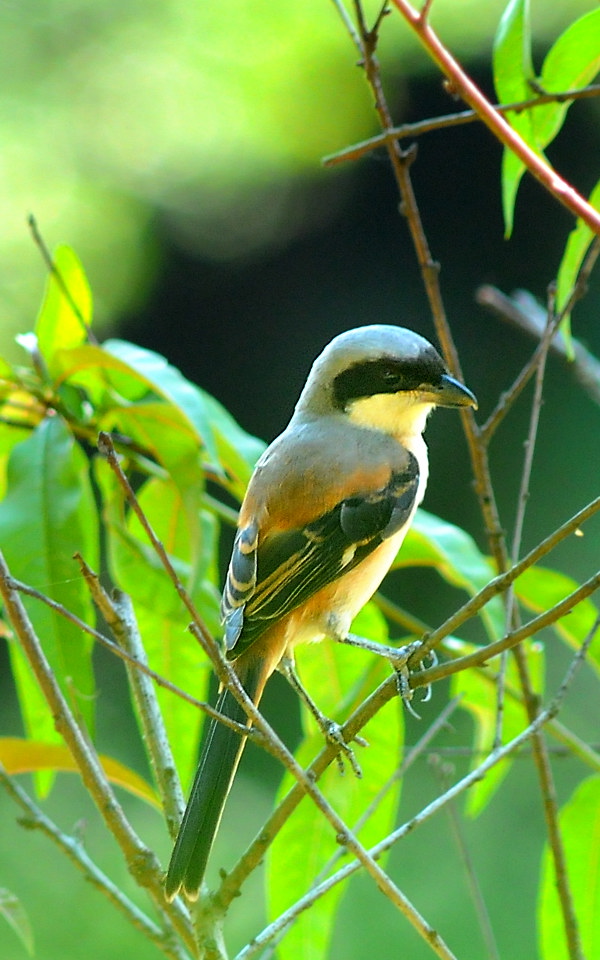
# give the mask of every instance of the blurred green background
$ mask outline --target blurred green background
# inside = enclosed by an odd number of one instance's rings
[[[377,131],[372,104],[354,49],[331,0],[231,0],[226,4],[181,0],[5,0],[0,7],[0,354],[23,360],[13,335],[31,329],[44,285],[45,267],[25,224],[32,212],[49,247],[65,241],[78,250],[95,293],[97,333],[121,335],[162,352],[190,378],[215,394],[249,431],[269,440],[284,426],[313,357],[336,332],[366,322],[402,323],[434,338],[427,305],[386,157],[380,152],[356,164],[325,171],[320,158]],[[487,132],[474,125],[422,138],[412,174],[433,255],[442,265],[442,288],[468,384],[478,396],[483,419],[529,355],[531,344],[474,305],[474,292],[481,283],[527,288],[542,300],[557,268],[572,221],[529,179],[521,185],[513,240],[503,241],[498,180],[500,151]],[[46,960],[158,955],[88,888],[42,837],[16,827],[14,807],[0,794],[0,884],[20,895],[32,918],[39,956]],[[534,957],[533,909],[543,831],[529,764],[518,762],[495,805],[473,824],[469,839],[503,956],[514,955],[515,930],[522,930],[519,956]],[[600,412],[580,390],[567,367],[551,358],[525,534],[527,548],[598,493]],[[459,861],[443,816],[394,855],[395,876],[464,960],[483,955]],[[395,12],[385,20],[380,51],[387,93],[397,122],[421,119],[459,109]],[[392,916],[367,880],[353,882],[331,956],[357,960],[374,956],[430,956],[401,920]],[[428,428],[432,474],[425,507],[465,527],[484,545],[458,418],[440,412]],[[490,46],[505,0],[434,0],[431,22],[491,97]],[[260,823],[278,772],[270,760],[249,749],[228,811],[215,862],[230,863]],[[560,171],[587,195],[599,177],[599,106],[589,100],[575,104],[550,155]],[[48,806],[65,829],[81,829],[93,854],[137,896],[74,778],[62,776]],[[525,396],[491,450],[503,523],[511,530],[529,412]],[[120,669],[101,657],[101,748],[136,766],[144,761],[119,695]],[[430,623],[456,601],[433,577],[395,577],[387,592]],[[532,0],[537,63],[552,41],[577,15],[595,7],[594,0]],[[581,580],[597,566],[599,523],[558,550],[550,562]],[[599,282],[593,278],[588,295],[574,315],[574,333],[600,355]],[[424,760],[406,781],[403,816],[419,808],[440,786]],[[238,942],[256,932],[263,918],[258,882],[235,910]],[[140,832],[166,857],[170,846],[156,814],[127,799]],[[594,721],[583,680],[567,704],[564,720],[589,737]],[[10,686],[2,684],[2,732],[21,733]],[[27,955],[8,927],[0,922],[0,957],[19,960]],[[469,743],[469,721],[457,714],[445,744],[453,748]],[[581,771],[570,760],[557,763],[562,800]],[[422,709],[424,724],[409,723],[411,743],[439,711],[444,694]],[[555,680],[566,661],[553,636],[549,638]],[[276,681],[266,709],[275,712],[283,695]],[[516,852],[506,859],[506,834]],[[289,738],[298,734],[292,717]]]

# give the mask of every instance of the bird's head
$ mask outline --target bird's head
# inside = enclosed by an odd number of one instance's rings
[[[337,414],[346,416],[354,423],[401,437],[422,432],[428,415],[435,406],[456,407],[477,406],[476,398],[467,387],[450,375],[440,355],[425,338],[405,328],[388,325],[369,325],[349,330],[334,338],[315,361],[296,407],[297,413],[305,417]]]

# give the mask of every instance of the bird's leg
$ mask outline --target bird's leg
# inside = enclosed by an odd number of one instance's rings
[[[390,663],[396,674],[398,692],[409,712],[418,717],[411,703],[413,692],[409,684],[409,672],[407,664],[410,657],[420,647],[420,642],[416,641],[401,647],[386,645],[352,634],[347,634],[343,636],[336,636],[337,641],[356,647],[386,658]]]
[[[362,771],[355,757],[354,752],[344,738],[341,726],[323,714],[302,683],[296,670],[294,660],[290,657],[283,657],[278,668],[313,715],[327,742],[331,744],[337,748],[337,761],[340,773],[344,772],[343,757],[347,759],[354,773],[358,778],[362,778]],[[365,747],[368,743],[361,737],[356,736],[355,741]]]

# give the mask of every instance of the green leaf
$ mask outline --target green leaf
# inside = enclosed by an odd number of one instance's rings
[[[511,0],[503,14],[494,40],[493,69],[495,87],[499,103],[512,103],[528,99],[532,93],[530,82],[534,77],[531,50],[531,33],[529,9],[529,0]],[[523,162],[505,147],[502,168],[502,197],[505,226],[505,237],[509,238],[512,233],[515,202],[519,184],[525,169]],[[506,119],[530,146],[534,143],[533,129],[530,111],[508,113]]]
[[[399,796],[399,779],[392,780],[400,762],[403,738],[403,716],[401,702],[395,697],[372,719],[363,732],[369,744],[368,749],[355,748],[364,775],[360,781],[349,772],[342,778],[334,763],[319,781],[319,786],[340,816],[351,828],[356,827],[360,841],[369,847],[386,836],[393,827]],[[342,863],[341,852],[331,827],[309,799],[305,798],[279,834],[268,855],[267,867],[269,911],[274,918],[309,890],[316,876],[326,875]],[[303,681],[321,709],[334,720],[342,721],[373,687],[389,674],[388,664],[381,659],[335,643],[323,642],[317,655],[309,648],[298,648],[300,673]],[[326,956],[338,906],[346,885],[341,883],[325,897],[318,899],[309,912],[300,916],[277,948],[282,960]],[[388,641],[386,623],[373,604],[369,604],[354,622],[353,631],[383,643]],[[301,765],[306,766],[323,747],[323,736],[303,707],[303,720],[310,730],[296,754]],[[296,781],[286,773],[277,796],[282,799]],[[376,800],[375,810],[362,826],[356,826],[366,810]],[[381,799],[380,792],[386,787],[390,787]]]
[[[131,597],[150,667],[199,699],[206,699],[211,673],[207,659],[200,646],[187,629],[190,616],[136,518],[132,514],[126,515],[121,490],[108,466],[102,461],[97,461],[96,474],[103,497],[105,511],[108,563],[114,583]],[[213,517],[203,510],[200,520],[201,543],[191,546],[191,533],[180,494],[172,481],[151,479],[138,492],[138,501],[167,552],[182,583],[186,586],[199,613],[214,636],[220,635],[219,592],[216,586],[217,568],[217,527]],[[169,691],[157,687],[157,694],[178,768],[185,783],[190,779],[193,771],[202,716],[198,710]]]
[[[576,282],[583,261],[595,235],[593,231],[582,219],[578,218],[575,226],[569,235],[563,256],[559,267],[557,281],[557,310],[562,310],[568,301]],[[594,188],[588,201],[594,209],[600,210],[600,180]],[[560,328],[570,344],[570,314],[567,313]]]
[[[214,467],[220,467],[214,435],[204,398],[201,392],[161,355],[121,340],[113,339],[105,342],[104,349],[109,353],[125,362],[128,367],[134,370],[161,396],[175,405],[186,416],[197,432],[209,456]]]
[[[13,576],[43,592],[89,623],[93,623],[93,606],[72,554],[79,550],[93,568],[98,566],[98,527],[95,501],[89,480],[87,459],[59,416],[46,418],[28,438],[13,448],[9,459],[7,493],[0,507],[0,541]],[[24,602],[46,655],[67,698],[88,725],[92,726],[94,682],[91,661],[92,641],[71,623],[39,601],[25,597]],[[54,741],[58,739],[52,717],[37,688],[18,646],[10,643],[21,707],[30,738]]]
[[[7,477],[7,469],[9,457],[12,450],[16,445],[22,442],[30,436],[32,430],[9,425],[4,423],[0,423],[0,500],[4,497],[6,489]]]
[[[215,437],[221,464],[233,481],[233,491],[241,500],[255,465],[266,446],[264,442],[243,430],[227,410],[213,397],[204,391],[200,391],[203,395]]]
[[[35,331],[39,349],[46,362],[50,374],[54,375],[54,354],[60,349],[77,347],[86,341],[92,318],[92,300],[90,288],[82,266],[76,254],[69,246],[63,245],[58,248],[54,255],[55,272],[51,272],[48,277],[44,299],[35,324]],[[60,276],[62,283],[57,279],[56,272]],[[65,295],[65,287],[69,295]]]
[[[584,87],[594,78],[600,69],[600,9],[586,14],[570,25],[556,41],[546,56],[542,68],[539,85],[544,92],[557,93],[570,89]],[[494,44],[494,79],[499,102],[506,103],[529,99],[533,94],[530,82],[534,77],[531,55],[531,36],[528,0],[511,0],[502,18]],[[561,129],[567,112],[573,101],[546,104],[518,112],[508,112],[507,119],[528,145],[540,155]],[[526,168],[524,163],[505,147],[502,168],[502,193],[506,238],[512,234],[515,201],[521,179]]]
[[[461,696],[461,706],[472,716],[474,727],[472,770],[493,750],[497,723],[497,687],[487,668],[475,670],[463,670],[452,677],[451,685],[452,697]],[[507,691],[505,696],[502,727],[502,743],[508,742],[525,729],[529,722],[525,708],[516,698],[511,696],[510,691],[520,689],[518,674],[514,658],[507,660]],[[466,810],[473,817],[478,815],[487,805],[512,767],[513,757],[495,765],[483,780],[477,782],[468,794]],[[544,677],[544,649],[542,644],[531,642],[522,645],[526,654],[533,690],[539,694],[543,693]],[[470,644],[452,640],[453,648],[463,656],[476,649]],[[499,661],[497,657],[489,663],[490,669],[495,670]]]
[[[596,9],[582,16],[567,28],[550,49],[545,58],[539,80],[541,88],[548,93],[559,93],[567,90],[581,88],[589,84],[600,71],[600,9]],[[566,101],[544,105],[530,110],[535,140],[541,150],[545,148],[555,137],[563,125],[565,116],[573,101]]]
[[[588,960],[600,960],[600,881],[600,777],[591,777],[581,783],[560,813],[559,825],[564,847],[567,873],[581,940],[581,954]],[[550,850],[546,847],[543,857],[538,912],[538,929],[541,960],[568,960],[571,955],[566,940],[562,913],[558,898],[553,860]]]
[[[21,941],[27,952],[32,957],[34,953],[34,940],[32,928],[29,919],[21,902],[12,892],[5,888],[0,888],[0,913],[8,923]]]
[[[190,432],[204,448],[202,452],[215,468],[228,475],[233,493],[241,499],[256,460],[264,448],[264,444],[244,431],[215,399],[188,381],[160,355],[121,341],[109,341],[104,348],[88,345],[58,352],[55,361],[55,388],[59,389],[65,382],[83,389],[100,416],[105,418],[105,428],[129,416],[140,419],[145,415],[142,407],[149,404],[148,420],[154,417],[165,423],[176,424],[179,432]],[[137,404],[140,412],[126,413],[131,404]],[[161,413],[150,405],[162,402],[165,408]],[[168,445],[161,443],[159,449],[165,452]],[[143,432],[141,421],[138,428]]]
[[[156,402],[137,403],[123,408],[115,408],[100,420],[100,429],[120,432],[139,445],[164,467],[177,488],[186,514],[192,548],[200,543],[200,521],[205,483],[199,439],[189,422],[178,409],[171,404]]]
[[[8,774],[30,773],[43,770],[51,770],[57,772],[71,772],[80,774],[80,770],[70,750],[66,746],[18,738],[0,737],[0,762]],[[156,793],[145,780],[134,771],[111,757],[101,754],[98,758],[109,781],[119,786],[160,810],[160,802]]]
[[[576,590],[579,584],[571,578],[557,571],[537,566],[525,571],[515,582],[515,591],[518,598],[526,607],[535,613],[539,614],[550,609]],[[553,628],[558,634],[573,649],[577,651],[595,624],[598,615],[598,609],[589,597],[580,602],[569,614],[553,624]],[[600,671],[600,636],[596,635],[588,653],[587,661]]]
[[[460,528],[420,508],[416,514],[414,522],[394,563],[393,569],[412,566],[432,566],[449,583],[464,590],[472,596],[485,586],[494,575],[493,567],[487,557],[480,551],[472,537]],[[503,606],[500,598],[496,597],[485,606],[480,615],[492,640],[502,635],[505,623]]]

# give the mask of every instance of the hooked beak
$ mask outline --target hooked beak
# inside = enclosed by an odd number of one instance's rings
[[[448,374],[443,374],[438,385],[431,388],[430,395],[431,399],[437,406],[454,407],[465,407],[470,406],[477,410],[478,405],[476,398],[470,390],[456,379]]]

